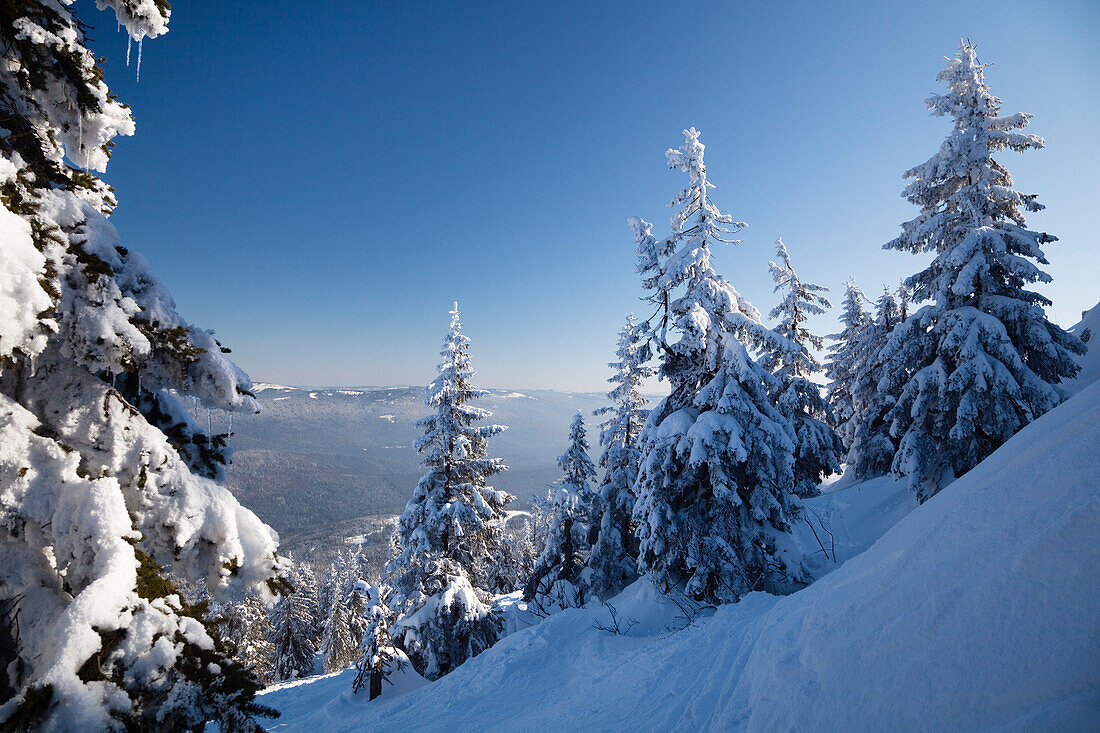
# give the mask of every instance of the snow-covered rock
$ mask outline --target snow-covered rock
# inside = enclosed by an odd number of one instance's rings
[[[898,504],[903,496],[882,479],[820,496],[833,511],[833,532],[856,550],[861,537],[905,514],[879,541],[806,589],[783,598],[753,593],[682,630],[684,612],[642,580],[612,601],[621,617],[640,621],[621,637],[593,628],[610,620],[607,608],[570,609],[508,637],[442,679],[406,695],[386,694],[369,705],[348,698],[349,679],[331,677],[269,692],[260,699],[282,711],[277,730],[448,730],[475,724],[479,730],[761,730],[1095,729],[1100,703],[1100,597],[1096,574],[1100,559],[1100,385],[1094,385],[1024,429],[979,466],[916,509]]]

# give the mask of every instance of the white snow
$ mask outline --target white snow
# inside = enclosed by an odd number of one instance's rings
[[[260,382],[253,386],[252,391],[255,393],[268,390],[293,391],[296,388],[278,384]]]
[[[1100,378],[1100,304],[1098,304],[1082,314],[1082,320],[1074,326],[1068,330],[1079,338],[1088,339],[1086,343],[1088,351],[1085,355],[1075,357],[1082,368],[1075,379],[1067,381],[1065,387],[1073,393],[1077,393]]]
[[[349,697],[350,677],[336,676],[269,691],[261,701],[283,711],[276,730],[453,730],[474,725],[481,730],[767,730],[1095,729],[1100,700],[1100,592],[1095,575],[1100,559],[1100,465],[1100,385],[1094,385],[1024,429],[979,466],[906,515],[868,548],[811,586],[784,598],[753,593],[680,631],[668,631],[688,621],[670,601],[640,580],[613,601],[622,617],[640,620],[625,637],[596,630],[592,624],[609,620],[606,608],[568,609],[511,636],[438,681],[409,694],[386,691],[369,705]],[[898,484],[882,479],[831,493],[807,503],[831,518],[841,560],[909,510]]]
[[[382,414],[384,415],[379,415],[379,419],[387,421],[393,423],[395,419],[395,415],[391,414]]]

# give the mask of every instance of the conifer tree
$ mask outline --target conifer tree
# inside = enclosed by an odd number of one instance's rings
[[[505,527],[499,543],[497,552],[490,565],[486,579],[486,589],[493,594],[508,594],[522,589],[533,570],[541,549],[535,547],[532,541],[532,530],[529,521],[525,519],[516,524]]]
[[[365,612],[366,625],[356,662],[356,674],[353,684],[353,694],[366,686],[369,690],[369,699],[373,700],[382,694],[382,681],[387,681],[390,675],[404,666],[406,660],[393,643],[389,630],[394,621],[394,615],[387,605],[385,589],[381,586],[376,586],[367,593],[368,602]]]
[[[583,568],[598,528],[595,521],[595,506],[596,496],[591,486],[597,477],[596,469],[588,455],[589,445],[582,415],[578,412],[570,424],[569,447],[557,460],[564,474],[558,485],[552,490],[553,514],[546,543],[524,590],[524,598],[531,601],[538,594],[547,596],[547,600],[563,607],[584,606],[588,582],[587,577],[582,577]]]
[[[799,347],[760,323],[758,311],[710,266],[712,244],[735,242],[729,236],[745,226],[713,205],[698,131],[686,129],[684,147],[666,152],[670,165],[687,173],[691,182],[671,203],[680,207],[672,220],[672,233],[660,242],[650,234],[650,224],[632,219],[639,255],[638,266],[658,320],[650,329],[661,359],[660,375],[671,382],[671,393],[649,414],[639,442],[642,454],[634,516],[639,525],[640,565],[662,588],[682,587],[690,597],[706,601],[736,601],[751,590],[785,588],[791,573],[781,559],[776,540],[800,517],[801,502],[793,492],[794,429],[772,404],[770,392],[777,381],[751,357],[746,347],[796,353]]]
[[[827,349],[828,355],[825,365],[825,375],[829,380],[826,395],[834,413],[834,424],[845,449],[850,448],[854,433],[856,412],[852,396],[852,384],[856,376],[853,365],[863,331],[872,321],[864,306],[868,300],[853,278],[849,278],[845,288],[845,295],[839,319],[843,327],[841,332],[827,336],[833,342]]]
[[[319,589],[316,576],[309,564],[303,562],[295,565],[294,576],[295,592],[300,598],[301,603],[310,620],[309,631],[310,639],[316,649],[319,645],[324,629],[324,622],[327,614],[321,614],[318,597]]]
[[[1043,138],[1020,131],[1029,124],[1030,114],[1000,115],[1001,100],[991,94],[974,44],[961,40],[960,49],[937,78],[948,86],[946,94],[934,94],[926,101],[933,114],[953,118],[954,128],[936,155],[904,174],[911,179],[903,195],[922,210],[886,248],[935,255],[929,266],[906,281],[917,301],[931,301],[894,330],[881,358],[890,374],[904,376],[897,403],[890,413],[891,431],[899,440],[892,467],[897,476],[905,476],[920,502],[929,498],[954,477],[960,477],[1027,424],[1068,397],[1058,384],[1080,370],[1072,355],[1085,352],[1079,340],[1048,320],[1044,309],[1051,301],[1026,287],[1052,279],[1036,265],[1049,264],[1041,247],[1057,238],[1026,228],[1024,213],[1043,209],[1035,195],[1015,191],[1009,171],[993,157],[1006,149],[1020,152],[1043,147]]]
[[[640,391],[645,380],[654,375],[653,369],[647,365],[649,349],[641,340],[642,327],[631,313],[620,333],[616,361],[608,365],[615,371],[608,380],[614,387],[607,395],[612,404],[597,410],[596,415],[610,415],[601,425],[600,445],[604,447],[599,463],[604,472],[598,491],[599,534],[588,559],[593,594],[605,600],[615,595],[637,577],[637,547],[632,516],[635,501],[634,484],[638,473],[641,454],[638,448],[638,439],[647,414],[646,401]]]
[[[804,324],[810,316],[824,313],[831,305],[823,293],[829,291],[825,287],[802,281],[794,270],[785,244],[779,238],[776,243],[777,262],[769,262],[776,292],[785,291],[784,299],[770,312],[769,317],[780,321],[774,330],[801,348],[796,353],[781,349],[767,351],[762,358],[761,365],[777,378],[775,403],[780,412],[793,426],[795,434],[794,469],[795,491],[801,498],[817,495],[819,485],[824,478],[839,471],[843,447],[838,436],[828,424],[836,420],[832,408],[822,396],[820,388],[809,378],[823,368],[809,349],[822,350],[824,340],[810,331]]]
[[[266,685],[274,681],[274,669],[273,665],[274,647],[269,638],[273,630],[267,611],[262,601],[254,596],[249,596],[237,602],[227,604],[222,611],[222,639],[232,651],[234,659],[247,669],[251,670],[259,682]]]
[[[5,700],[0,709],[0,729],[190,729],[209,721],[240,729],[256,729],[255,684],[228,655],[196,606],[181,602],[168,574],[190,582],[202,579],[215,598],[242,590],[272,599],[272,580],[280,565],[272,532],[209,477],[218,477],[226,459],[225,446],[190,421],[178,397],[194,397],[212,409],[256,411],[249,380],[227,357],[212,333],[187,323],[141,256],[125,248],[108,217],[117,203],[110,187],[98,177],[108,162],[114,138],[135,131],[129,108],[112,96],[70,2],[0,2],[0,355],[0,678]],[[161,0],[100,0],[133,40],[156,37],[168,31],[169,5]]]
[[[881,350],[894,330],[904,319],[901,301],[886,287],[876,302],[874,319],[864,328],[850,355],[850,370],[854,377],[851,386],[852,399],[855,416],[850,423],[851,446],[847,456],[847,463],[855,478],[860,481],[885,474],[890,471],[897,444],[890,431],[891,424],[887,417],[897,402],[897,390],[903,382],[887,372],[881,358]],[[904,288],[897,292],[904,298]]]
[[[492,414],[468,403],[486,393],[471,386],[473,371],[469,354],[469,338],[462,335],[457,303],[451,312],[451,327],[443,343],[438,376],[428,388],[427,403],[435,412],[417,423],[426,432],[415,442],[427,468],[396,527],[396,556],[387,566],[387,585],[393,589],[392,607],[398,619],[393,630],[394,642],[407,654],[417,672],[434,680],[492,644],[500,631],[483,600],[489,597],[481,585],[498,547],[506,505],[513,497],[487,485],[487,478],[507,468],[501,459],[488,457],[488,439],[505,428],[497,425],[474,425]]]
[[[271,616],[273,653],[273,665],[274,675],[277,680],[301,679],[314,673],[314,656],[317,650],[313,637],[315,630],[308,592],[300,592],[297,585],[295,591],[284,597],[273,607]]]
[[[351,584],[351,589],[347,592],[345,605],[347,609],[348,627],[352,643],[357,648],[363,636],[368,622],[367,609],[369,604],[368,589],[365,581],[360,578],[355,578]]]
[[[322,655],[324,670],[327,673],[335,672],[346,668],[355,662],[358,654],[358,645],[354,639],[349,622],[350,611],[345,598],[337,593],[334,597],[327,619],[319,651]]]

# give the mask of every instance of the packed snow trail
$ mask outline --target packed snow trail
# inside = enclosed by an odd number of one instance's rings
[[[271,692],[260,700],[283,711],[273,730],[450,730],[469,724],[481,730],[760,730],[1095,729],[1100,713],[1100,587],[1096,582],[1100,556],[1100,384],[1094,384],[1020,432],[978,467],[906,516],[872,546],[808,588],[784,598],[755,593],[682,631],[670,632],[664,627],[681,623],[678,609],[641,580],[614,600],[623,616],[641,621],[624,637],[596,631],[592,623],[608,620],[605,609],[570,610],[510,636],[434,684],[364,705],[350,698],[346,674]],[[827,495],[834,502],[857,487]]]

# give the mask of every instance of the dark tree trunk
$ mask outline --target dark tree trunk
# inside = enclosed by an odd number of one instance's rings
[[[380,696],[382,692],[383,675],[381,669],[371,669],[370,674],[369,699],[372,700]]]

